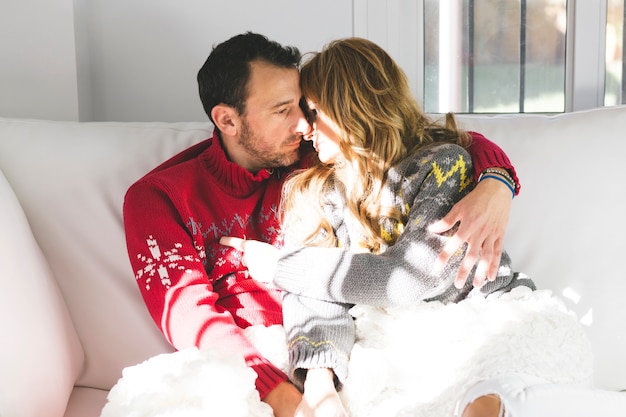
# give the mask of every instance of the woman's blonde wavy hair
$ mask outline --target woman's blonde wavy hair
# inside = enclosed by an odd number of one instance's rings
[[[284,226],[291,236],[297,236],[301,244],[332,247],[338,244],[331,225],[322,212],[328,190],[337,188],[344,194],[348,213],[361,237],[358,244],[364,250],[379,254],[383,245],[394,244],[396,237],[384,239],[381,232],[381,224],[386,218],[402,224],[405,220],[399,208],[381,206],[381,195],[389,168],[414,152],[437,142],[451,142],[466,147],[471,143],[470,135],[458,130],[452,114],[447,114],[445,125],[436,124],[422,112],[411,93],[405,73],[383,49],[371,41],[360,38],[346,38],[329,43],[322,51],[311,55],[301,68],[301,85],[303,96],[336,123],[342,133],[339,144],[343,157],[340,162],[330,164],[316,163],[310,168],[296,173],[287,181],[283,200]]]

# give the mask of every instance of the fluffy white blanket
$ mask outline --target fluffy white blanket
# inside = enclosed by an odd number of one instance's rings
[[[535,375],[554,382],[577,382],[589,380],[592,374],[591,348],[584,331],[577,319],[560,300],[548,291],[535,291],[519,288],[499,299],[472,299],[449,305],[421,302],[410,308],[383,309],[361,306],[353,307],[358,340],[352,352],[348,378],[341,393],[342,399],[352,417],[379,416],[393,417],[452,416],[459,396],[473,384],[486,378],[505,373],[518,372]],[[153,357],[143,363],[125,369],[121,378],[111,391],[100,417],[184,417],[207,416],[236,417],[272,417],[271,409],[261,401],[254,387],[255,373],[246,367],[242,359],[217,351],[192,349]],[[247,333],[262,353],[283,370],[287,364],[285,337],[282,326],[248,328]]]

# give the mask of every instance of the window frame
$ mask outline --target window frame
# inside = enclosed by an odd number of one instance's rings
[[[567,16],[565,78],[565,113],[599,107],[604,107],[607,0],[598,1],[580,0],[567,0]],[[421,29],[425,28],[424,15],[424,0],[418,0],[407,2],[395,0],[353,0],[353,35],[368,38],[386,49],[402,67],[407,74],[412,91],[420,103],[424,103],[424,57],[423,53],[424,33]],[[440,0],[443,1],[464,1],[462,0]]]

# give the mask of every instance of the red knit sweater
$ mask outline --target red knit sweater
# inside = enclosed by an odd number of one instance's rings
[[[215,133],[212,138],[193,146],[160,165],[130,187],[126,195],[123,209],[128,253],[138,286],[152,318],[174,348],[219,346],[232,352],[240,352],[248,364],[258,375],[256,385],[262,399],[280,382],[287,380],[287,376],[262,356],[243,334],[243,329],[251,325],[265,325],[282,324],[281,299],[279,291],[249,278],[246,268],[242,266],[239,253],[218,243],[221,236],[236,236],[282,245],[278,217],[278,207],[284,170],[263,170],[254,175],[228,160]],[[499,166],[514,170],[501,148],[475,133],[475,144],[470,148],[477,173],[490,166]]]

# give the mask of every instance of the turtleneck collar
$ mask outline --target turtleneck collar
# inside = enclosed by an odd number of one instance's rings
[[[200,159],[204,167],[210,175],[214,177],[219,187],[230,194],[239,197],[244,197],[255,191],[270,177],[274,170],[264,169],[254,174],[229,160],[228,159],[222,146],[217,131],[215,130],[208,146],[200,155]]]

